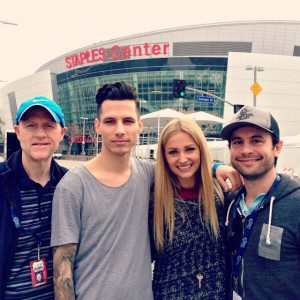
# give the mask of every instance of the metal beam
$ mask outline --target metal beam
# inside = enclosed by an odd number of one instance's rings
[[[201,90],[188,87],[186,87],[186,90],[195,92],[201,94],[207,95],[215,98],[223,102],[224,102],[233,107],[234,105],[226,100],[220,97],[206,91]]]

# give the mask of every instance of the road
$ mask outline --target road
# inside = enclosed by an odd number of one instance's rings
[[[56,159],[56,162],[60,165],[69,169],[70,170],[77,166],[82,165],[85,161],[70,160]],[[0,162],[3,162],[3,157],[0,156]]]
[[[84,164],[86,161],[69,160],[59,159],[55,159],[58,164],[64,167],[69,169],[70,170],[77,166]]]

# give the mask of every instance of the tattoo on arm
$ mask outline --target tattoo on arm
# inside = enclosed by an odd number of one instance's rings
[[[77,244],[69,244],[56,247],[53,248],[53,277],[54,285],[55,299],[64,300],[75,299],[73,274],[75,257],[76,257],[77,248]]]

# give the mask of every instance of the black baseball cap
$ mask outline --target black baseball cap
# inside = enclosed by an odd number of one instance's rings
[[[243,108],[238,111],[229,121],[223,128],[221,131],[221,138],[225,140],[230,140],[233,131],[239,128],[247,126],[256,126],[265,130],[269,132],[275,136],[279,141],[280,137],[280,133],[277,121],[275,119],[269,112],[250,106],[243,106]]]

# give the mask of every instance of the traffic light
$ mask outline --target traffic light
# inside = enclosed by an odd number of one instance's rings
[[[238,112],[244,105],[240,104],[234,104],[233,106],[234,110],[234,114]]]
[[[186,94],[185,90],[186,82],[185,80],[174,79],[173,84],[173,94],[174,98],[184,98]]]

